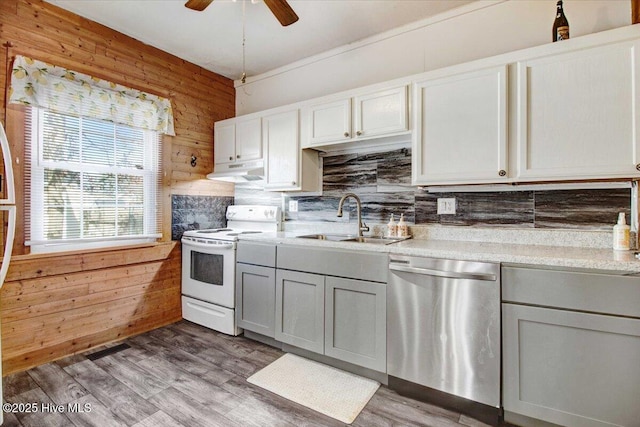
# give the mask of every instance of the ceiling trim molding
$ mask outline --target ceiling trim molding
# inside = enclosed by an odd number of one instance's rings
[[[510,0],[479,0],[472,3],[444,12],[432,17],[421,20],[363,39],[359,41],[335,48],[324,52],[257,75],[251,76],[246,78],[246,82],[243,84],[240,79],[234,81],[235,88],[237,88],[284,73],[336,56],[403,34],[414,31],[460,16],[503,3]],[[631,0],[636,2],[640,2],[640,0]]]

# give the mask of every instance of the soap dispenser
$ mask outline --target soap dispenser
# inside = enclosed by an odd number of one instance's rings
[[[397,228],[397,233],[398,237],[408,237],[409,233],[408,231],[408,227],[404,219],[404,214],[401,214],[400,220],[399,220]]]
[[[613,250],[630,250],[630,226],[626,224],[625,212],[620,212],[618,218],[618,222],[613,228]]]
[[[388,237],[395,237],[397,233],[397,225],[394,219],[394,217],[392,213],[390,219],[390,220],[387,225],[387,233]]]

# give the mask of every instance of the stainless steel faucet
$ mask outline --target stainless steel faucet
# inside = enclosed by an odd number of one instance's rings
[[[369,227],[362,221],[361,204],[361,200],[356,194],[352,193],[347,193],[340,199],[337,214],[338,218],[343,216],[343,205],[345,201],[348,197],[353,197],[356,202],[358,221],[358,236],[361,237],[363,236],[363,231],[369,231]]]

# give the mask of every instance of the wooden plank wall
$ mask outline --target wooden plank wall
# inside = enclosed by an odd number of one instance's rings
[[[18,223],[14,253],[6,282],[0,294],[2,333],[3,375],[18,371],[118,339],[180,320],[180,247],[171,241],[170,194],[233,196],[233,185],[204,180],[213,166],[213,122],[235,116],[235,92],[232,81],[105,27],[39,0],[0,0],[0,99],[0,119],[5,124],[15,162]],[[170,98],[174,109],[176,137],[163,137],[163,167],[165,172],[163,194],[163,240],[157,244],[134,248],[43,256],[28,254],[28,248],[24,246],[23,197],[24,108],[6,104],[8,72],[11,60],[18,53]],[[191,154],[198,158],[197,167],[190,167]]]

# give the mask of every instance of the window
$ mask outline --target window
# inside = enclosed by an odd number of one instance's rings
[[[33,252],[80,249],[150,241],[160,237],[161,218],[159,212],[160,166],[160,139],[157,131],[130,127],[104,120],[56,113],[42,108],[31,108],[31,119],[27,122],[31,132],[30,161],[26,185],[30,207],[26,224],[30,224],[26,239]]]

